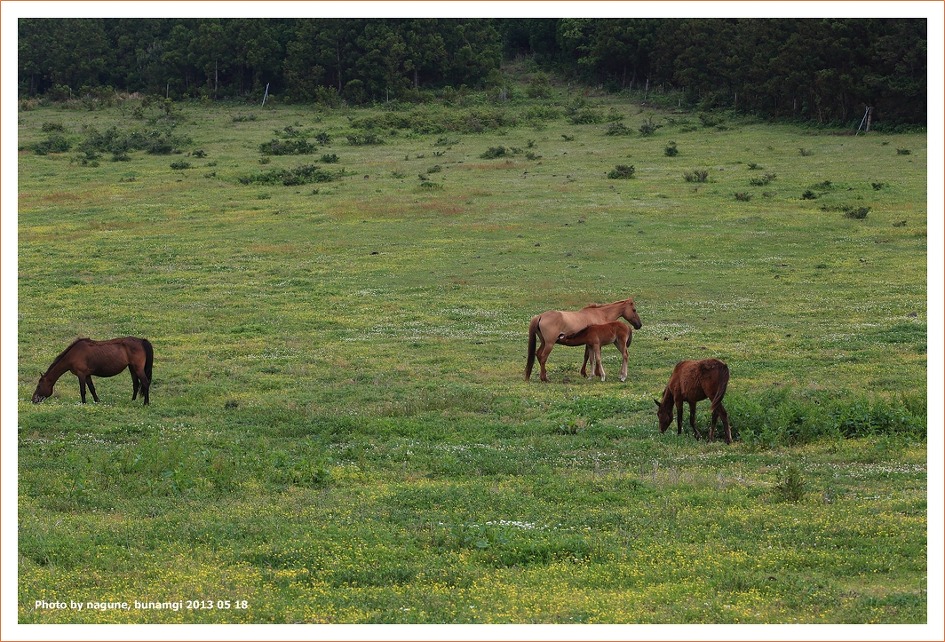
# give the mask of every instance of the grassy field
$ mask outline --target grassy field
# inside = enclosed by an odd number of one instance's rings
[[[32,105],[19,113],[19,618],[21,622],[591,623],[923,623],[927,618],[926,347],[926,134],[861,134],[641,107],[638,99],[562,93],[554,98],[493,103],[476,94],[453,96],[453,103],[356,110],[304,107],[126,102],[100,109]],[[559,346],[550,354],[548,384],[524,381],[527,323],[534,313],[634,297],[644,326],[634,335],[628,381],[617,382],[618,352],[604,349],[607,382],[580,378],[581,349]],[[81,405],[75,376],[62,377],[52,398],[35,407],[29,400],[39,375],[71,339],[147,336],[156,352],[150,407],[132,401],[128,375],[96,381],[102,403]],[[713,356],[727,361],[733,373],[726,402],[738,439],[731,447],[657,431],[654,402],[678,360]],[[608,178],[631,166],[632,178]]]

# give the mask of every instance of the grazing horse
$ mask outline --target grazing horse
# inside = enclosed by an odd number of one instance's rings
[[[636,329],[640,329],[642,325],[632,298],[603,305],[593,304],[576,311],[547,311],[532,318],[530,322],[529,331],[528,352],[525,379],[529,381],[536,356],[540,366],[540,380],[547,382],[546,361],[554,345],[562,334],[569,335],[579,332],[588,326],[609,323],[623,317]],[[538,338],[542,341],[535,350]]]
[[[87,338],[79,338],[57,356],[44,374],[40,378],[32,398],[33,403],[39,403],[52,395],[54,383],[66,372],[70,371],[78,377],[82,403],[86,403],[86,387],[87,385],[95,402],[99,401],[91,376],[110,377],[118,374],[127,367],[131,374],[133,386],[132,400],[136,399],[140,385],[145,405],[149,404],[149,390],[152,379],[153,357],[153,347],[147,339],[132,337],[125,337],[96,342]]]
[[[722,403],[730,376],[729,368],[725,363],[717,359],[706,359],[701,361],[689,360],[681,361],[676,366],[664,391],[662,401],[656,401],[660,433],[664,433],[672,421],[672,406],[676,407],[677,434],[682,434],[682,425],[683,401],[688,402],[690,410],[690,423],[696,438],[700,440],[701,434],[695,425],[695,410],[697,402],[706,399],[711,401],[712,417],[708,439],[713,441],[716,422],[721,417],[726,431],[726,443],[731,444],[732,440],[731,429],[727,413]]]
[[[632,328],[619,320],[608,323],[588,326],[583,330],[570,335],[560,334],[557,343],[570,346],[586,345],[581,372],[582,376],[588,377],[586,366],[590,360],[592,378],[595,373],[600,377],[601,381],[605,381],[606,375],[603,369],[600,350],[602,345],[613,343],[621,352],[623,359],[620,377],[621,382],[626,381],[628,362],[628,348],[632,340]]]

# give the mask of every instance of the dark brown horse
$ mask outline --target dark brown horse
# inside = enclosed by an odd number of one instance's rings
[[[40,378],[32,398],[33,403],[39,403],[52,395],[54,383],[66,372],[71,372],[78,377],[82,403],[86,403],[86,385],[91,392],[94,401],[99,401],[91,376],[109,377],[119,374],[127,367],[131,374],[133,386],[132,400],[136,399],[140,388],[142,392],[145,406],[149,403],[149,390],[152,379],[153,355],[152,345],[147,339],[132,337],[125,337],[102,341],[96,341],[86,338],[79,338],[57,356],[44,374]]]
[[[570,346],[586,345],[581,372],[582,376],[588,377],[586,369],[589,360],[591,367],[591,377],[595,374],[600,377],[601,381],[605,381],[606,375],[603,369],[600,350],[602,345],[613,343],[621,352],[623,359],[620,375],[620,381],[625,381],[627,376],[628,360],[628,348],[632,340],[632,329],[620,320],[609,323],[588,326],[583,330],[571,335],[560,334],[557,343]]]
[[[690,423],[697,440],[702,437],[695,423],[695,410],[697,402],[706,399],[711,401],[712,416],[708,440],[713,440],[716,422],[721,417],[726,431],[726,443],[732,444],[731,428],[726,410],[722,404],[730,376],[728,365],[717,359],[706,359],[701,361],[690,360],[682,361],[677,364],[664,391],[662,401],[656,401],[660,433],[664,433],[672,421],[672,406],[676,408],[677,433],[682,434],[682,424],[683,402],[688,402],[690,410]]]
[[[640,329],[642,325],[632,298],[603,305],[592,304],[576,311],[547,311],[532,318],[530,322],[527,363],[524,378],[529,381],[536,356],[540,365],[540,380],[547,382],[546,365],[547,358],[561,335],[571,335],[580,331],[590,325],[602,324],[615,321],[622,317],[628,321],[635,329]],[[536,351],[536,345],[539,338],[541,342]]]

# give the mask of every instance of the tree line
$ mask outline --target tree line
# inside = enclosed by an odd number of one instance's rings
[[[708,109],[725,108],[771,117],[847,123],[860,118],[868,106],[880,121],[892,124],[926,124],[927,25],[924,19],[493,19],[120,19],[19,19],[19,95],[61,97],[102,88],[180,98],[261,97],[265,89],[287,101],[362,104],[371,102],[420,100],[430,90],[494,87],[503,84],[503,62],[523,55],[542,68],[576,82],[613,90],[675,90],[686,104]]]

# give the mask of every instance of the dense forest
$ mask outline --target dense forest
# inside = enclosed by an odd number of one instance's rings
[[[261,98],[266,90],[283,101],[357,104],[392,101],[418,101],[447,88],[501,88],[506,79],[502,68],[511,60],[525,58],[544,71],[578,83],[614,91],[677,92],[684,104],[706,108],[726,108],[773,118],[792,118],[827,123],[847,123],[858,120],[870,106],[877,121],[889,124],[926,124],[927,25],[922,19],[293,19],[19,19],[19,90],[21,97],[68,98],[104,88],[178,98]]]

